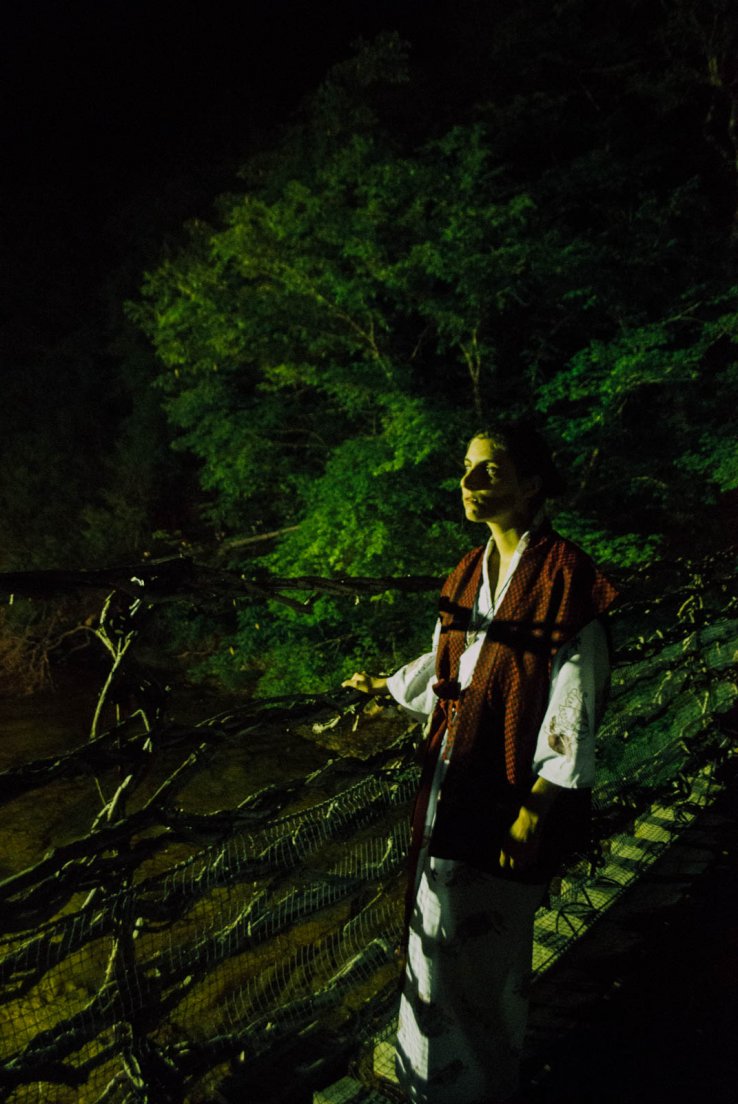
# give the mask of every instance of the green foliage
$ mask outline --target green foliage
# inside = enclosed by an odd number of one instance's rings
[[[662,534],[661,543],[681,526],[690,527],[719,491],[738,485],[738,460],[734,434],[725,406],[732,401],[738,380],[735,348],[738,322],[738,287],[723,290],[703,289],[703,301],[683,303],[672,317],[627,330],[609,342],[595,341],[575,355],[559,373],[539,390],[538,403],[562,442],[562,453],[571,456],[571,473],[579,483],[579,504],[586,514],[592,511],[600,527],[619,528],[610,520],[617,512],[642,531],[652,527]],[[653,549],[653,541],[640,542],[641,547]]]
[[[736,184],[728,61],[738,17],[714,3],[712,37],[686,0],[667,12],[642,4],[595,10],[581,0],[553,6],[534,1],[460,22],[458,33],[470,62],[459,87],[411,70],[396,36],[384,36],[332,71],[279,144],[244,167],[244,193],[221,198],[214,224],[194,223],[180,252],[147,276],[143,301],[130,309],[154,343],[162,369],[158,382],[179,448],[196,456],[212,524],[237,531],[299,524],[261,562],[279,573],[444,574],[470,539],[456,524],[455,463],[478,419],[533,414],[544,422],[570,483],[558,524],[601,560],[631,566],[686,540],[695,520],[709,533],[706,503],[738,481],[738,462],[725,414],[736,403],[738,298],[730,276]],[[430,630],[432,602],[387,597],[352,606],[322,599],[302,615],[272,603],[267,615],[247,606],[210,665],[224,677],[259,679],[262,692],[313,686],[356,664],[404,659]]]
[[[616,533],[603,529],[601,521],[569,510],[556,510],[551,517],[556,530],[564,536],[580,545],[594,560],[604,567],[610,566],[617,569],[633,568],[653,562],[663,550],[663,537],[659,534],[644,535],[632,532]]]

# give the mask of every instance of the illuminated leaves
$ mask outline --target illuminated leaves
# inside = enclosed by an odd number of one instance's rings
[[[479,418],[537,414],[545,423],[570,487],[561,524],[600,558],[631,565],[649,558],[669,540],[679,540],[719,489],[736,485],[738,463],[725,414],[735,406],[738,296],[730,286],[730,240],[724,214],[723,165],[715,176],[707,155],[716,137],[696,107],[709,84],[701,37],[680,43],[655,10],[625,42],[608,18],[575,2],[548,15],[525,4],[499,18],[485,52],[484,97],[454,112],[429,108],[422,127],[394,118],[391,106],[416,104],[403,47],[393,36],[379,38],[331,73],[278,146],[245,166],[243,193],[221,199],[213,225],[195,224],[183,251],[148,277],[145,306],[137,308],[163,363],[160,383],[181,445],[199,458],[210,518],[236,530],[275,528],[299,522],[267,559],[281,573],[442,571],[474,535],[459,527],[454,460]],[[328,600],[304,619],[276,611],[273,635],[261,617],[258,640],[244,618],[234,654],[257,656],[283,673],[294,657],[294,678],[305,683],[349,652],[410,637],[391,603],[361,603],[348,619]],[[522,51],[523,31],[549,52]]]

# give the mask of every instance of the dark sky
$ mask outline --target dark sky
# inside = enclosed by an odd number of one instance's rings
[[[331,64],[350,54],[353,40],[393,26],[419,46],[435,34],[434,5],[427,0],[244,0],[239,5],[161,0],[36,0],[3,9],[2,65],[6,82],[4,131],[5,199],[3,203],[5,273],[2,290],[11,350],[16,355],[36,342],[49,343],[84,321],[91,297],[110,270],[126,263],[126,245],[136,237],[136,225],[173,232],[187,216],[201,213],[211,197],[232,186],[239,158],[259,137],[291,116],[303,95],[317,85]]]

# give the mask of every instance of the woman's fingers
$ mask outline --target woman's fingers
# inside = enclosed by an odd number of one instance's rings
[[[349,687],[366,693],[370,693],[372,688],[372,679],[364,672],[355,672],[350,678],[342,682],[342,687]]]

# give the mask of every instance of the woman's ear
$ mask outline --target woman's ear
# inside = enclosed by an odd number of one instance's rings
[[[543,479],[539,474],[528,476],[522,481],[522,488],[526,499],[531,499],[537,496],[541,491],[543,487]]]

